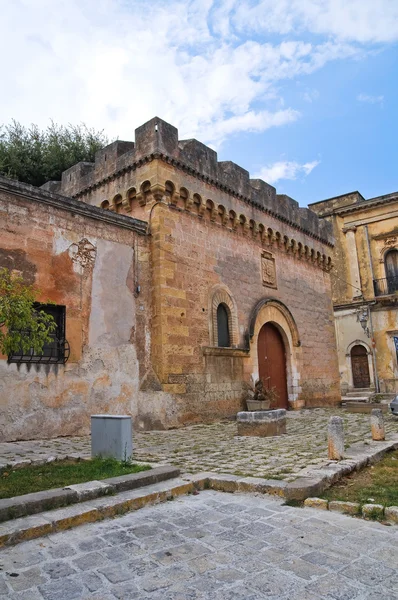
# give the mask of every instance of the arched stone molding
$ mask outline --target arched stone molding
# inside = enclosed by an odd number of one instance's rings
[[[380,251],[379,257],[379,261],[381,264],[385,264],[385,260],[386,254],[392,250],[398,250],[397,239],[398,238],[393,238],[391,241],[387,241],[383,247]]]
[[[249,327],[249,341],[251,364],[251,377],[254,383],[259,377],[258,350],[258,336],[260,331],[264,324],[271,323],[277,327],[282,336],[285,347],[286,357],[286,364],[288,395],[288,399],[290,407],[296,409],[304,406],[304,401],[300,401],[301,385],[300,387],[302,360],[302,352],[298,329],[291,313],[287,307],[280,301],[272,298],[266,298],[259,301],[252,310]]]
[[[351,351],[354,346],[359,345],[363,346],[366,350],[367,354],[371,389],[375,389],[375,383],[373,361],[373,355],[371,347],[367,343],[362,340],[355,340],[348,345],[346,351],[346,364],[348,379],[349,390],[355,390],[353,381],[352,368]]]
[[[280,300],[273,298],[264,298],[257,302],[251,312],[249,324],[249,336],[251,341],[255,332],[255,328],[258,321],[258,315],[265,306],[274,307],[282,314],[289,327],[293,345],[299,347],[301,344],[297,327],[294,318],[289,310]]]
[[[220,304],[224,304],[226,306],[228,314],[228,325],[230,337],[231,347],[238,347],[239,341],[239,334],[237,310],[236,302],[235,302],[229,289],[223,285],[216,285],[211,291],[209,297],[209,322],[210,344],[212,346],[218,347],[217,309]]]

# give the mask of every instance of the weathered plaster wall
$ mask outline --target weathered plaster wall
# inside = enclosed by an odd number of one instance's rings
[[[160,427],[176,424],[172,396],[160,391],[140,392],[140,387],[152,372],[150,361],[150,342],[151,291],[147,238],[133,231],[76,215],[67,209],[60,210],[10,194],[2,194],[0,200],[0,265],[21,272],[27,281],[36,285],[40,290],[39,301],[51,300],[66,307],[66,336],[71,346],[71,357],[66,365],[41,366],[8,364],[4,356],[0,361],[0,440],[43,438],[61,435],[78,435],[89,432],[91,413],[125,413],[133,415],[136,428]],[[84,265],[79,258],[78,249],[82,239],[90,250],[93,261]],[[134,294],[138,284],[141,290],[140,295]]]

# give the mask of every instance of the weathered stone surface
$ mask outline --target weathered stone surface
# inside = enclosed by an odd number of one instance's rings
[[[385,516],[386,520],[394,523],[398,524],[398,507],[396,506],[385,507]]]
[[[0,499],[0,521],[3,521],[41,512],[68,504],[77,500],[77,493],[71,489],[60,489],[62,488],[28,494],[14,498]]]
[[[383,517],[384,513],[384,509],[383,505],[378,504],[374,504],[368,503],[370,504],[364,504],[362,507],[362,516],[366,518],[378,518]]]
[[[340,512],[344,514],[349,514],[353,515],[361,513],[361,507],[359,503],[352,502],[336,501],[329,501],[329,510],[331,511]]]
[[[344,456],[344,423],[342,418],[337,416],[332,416],[329,421],[328,430],[328,458],[332,460],[341,460]]]
[[[180,475],[180,471],[177,467],[164,466],[156,467],[148,471],[119,476],[102,480],[102,482],[111,486],[118,492],[133,489],[174,478],[178,477]]]
[[[0,594],[13,600],[59,600],[92,598],[98,600],[137,598],[144,600],[200,600],[203,596],[217,600],[257,600],[262,597],[284,599],[317,600],[324,598],[347,600],[384,598],[390,600],[395,599],[398,569],[392,558],[396,547],[396,527],[389,528],[364,520],[355,520],[342,514],[320,511],[314,516],[314,511],[284,506],[281,499],[251,494],[228,494],[206,490],[196,495],[160,504],[107,521],[86,525],[69,532],[54,533],[46,538],[23,543],[15,548],[4,548],[1,553]],[[64,558],[53,559],[54,552],[59,546],[68,552]],[[21,584],[17,593],[12,590],[20,578]],[[9,577],[4,573],[19,573],[19,577]],[[37,559],[33,567],[29,564],[31,557]],[[68,554],[71,546],[75,555]]]
[[[385,432],[383,412],[380,408],[373,408],[371,414],[371,425],[372,439],[376,441],[381,441],[385,440]]]
[[[304,501],[304,506],[313,508],[317,508],[323,510],[328,510],[328,501],[324,499],[318,498],[306,498]]]
[[[218,422],[159,432],[136,433],[135,458],[144,463],[167,463],[190,473],[211,472],[236,474],[271,479],[275,478],[288,481],[300,476],[315,476],[327,479],[329,483],[334,483],[344,474],[378,460],[388,451],[398,448],[398,421],[391,415],[387,415],[385,423],[388,442],[373,442],[370,437],[369,417],[365,415],[351,415],[342,409],[347,429],[345,437],[347,459],[337,462],[328,462],[326,445],[328,420],[336,409],[316,409],[312,411],[287,411],[287,435],[273,438],[237,437],[237,425],[233,422]],[[45,460],[47,456],[55,455],[60,458],[73,454],[86,458],[90,458],[90,439],[85,437],[0,443],[0,455],[9,460],[16,455],[31,457],[34,462],[38,459]],[[149,472],[143,472],[142,476],[147,477]],[[103,481],[113,484],[111,480]]]
[[[239,436],[248,436],[267,437],[278,436],[286,433],[286,410],[278,409],[279,410],[259,411],[254,411],[238,412],[237,417],[237,427]]]
[[[111,493],[113,490],[112,486],[102,481],[93,480],[93,481],[70,485],[65,487],[64,490],[69,490],[73,492],[77,495],[79,501],[89,500],[93,498]]]
[[[298,500],[304,500],[309,497],[321,493],[325,487],[325,484],[322,479],[316,479],[301,477],[294,481],[287,484],[284,490],[284,494],[287,499]]]

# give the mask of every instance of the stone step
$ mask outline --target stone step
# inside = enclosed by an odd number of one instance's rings
[[[369,397],[373,396],[375,392],[374,391],[364,390],[354,390],[356,391],[351,391],[346,393],[345,395],[349,397]]]
[[[175,478],[165,482],[157,483],[144,488],[122,492],[113,496],[106,496],[58,509],[42,512],[36,515],[19,518],[0,523],[0,548],[9,545],[14,545],[18,543],[75,527],[84,524],[123,514],[141,508],[146,505],[169,500],[181,495],[195,491],[194,482],[184,480],[180,478]]]
[[[356,402],[369,402],[369,396],[342,396],[342,401],[343,403]]]
[[[179,469],[165,465],[136,473],[119,476],[98,481],[91,481],[67,486],[63,488],[51,489],[10,498],[0,499],[0,522],[31,515],[73,504],[95,499],[99,497],[144,487],[178,477],[180,473]]]

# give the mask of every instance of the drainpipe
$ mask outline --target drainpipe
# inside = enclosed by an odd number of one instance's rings
[[[379,379],[377,371],[376,354],[374,336],[372,318],[371,306],[368,304],[369,316],[369,328],[371,337],[372,349],[372,357],[374,374],[376,391],[378,393],[380,393],[380,388]],[[372,277],[372,284],[374,287],[374,274],[372,260],[371,249],[368,230],[368,227],[365,223],[364,227],[368,253],[371,277]]]

